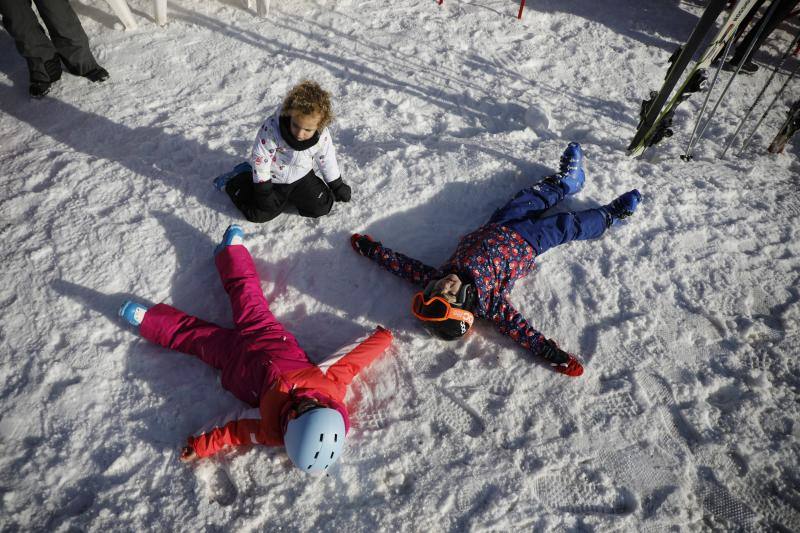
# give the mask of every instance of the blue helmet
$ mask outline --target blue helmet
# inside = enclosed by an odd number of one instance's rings
[[[295,466],[307,473],[314,475],[321,475],[327,472],[328,467],[338,459],[343,450],[345,438],[345,425],[343,417],[338,410],[330,408],[317,408],[306,412],[288,422],[284,435],[284,442],[287,453]]]

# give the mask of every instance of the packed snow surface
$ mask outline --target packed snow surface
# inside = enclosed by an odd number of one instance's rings
[[[238,0],[170,0],[169,25],[155,25],[150,0],[129,0],[140,28],[126,32],[102,0],[73,2],[109,80],[99,85],[66,74],[47,98],[35,102],[27,96],[27,69],[6,32],[0,33],[0,132],[2,276],[0,291],[0,528],[6,531],[603,531],[800,530],[798,385],[800,328],[800,178],[797,141],[779,156],[765,153],[800,83],[790,84],[742,157],[716,158],[798,28],[796,19],[780,26],[757,56],[761,71],[736,82],[689,164],[679,159],[702,100],[697,94],[676,113],[676,135],[638,159],[626,157],[642,98],[661,84],[671,52],[690,35],[703,2],[551,0],[529,1],[521,21],[513,0],[403,0],[273,0],[266,20]],[[282,449],[243,448],[188,466],[177,460],[186,437],[214,417],[242,406],[203,362],[147,343],[115,316],[124,298],[166,303],[228,326],[230,309],[213,265],[212,250],[228,223],[241,222],[272,308],[312,357],[326,355],[381,323],[395,333],[393,347],[356,380],[347,399],[354,423],[345,455],[327,478],[310,478],[293,468]],[[518,190],[553,172],[565,145],[579,140],[589,157],[586,188],[562,209],[596,207],[635,187],[644,193],[639,212],[595,241],[573,242],[541,255],[536,271],[516,285],[511,299],[536,327],[585,362],[586,373],[576,380],[554,373],[484,322],[463,342],[447,343],[428,337],[408,311],[413,288],[354,253],[347,241],[352,232],[369,233],[391,248],[437,266],[447,260],[459,237],[477,227]],[[246,158],[258,127],[292,85],[305,78],[316,79],[333,94],[337,118],[331,130],[354,199],[318,221],[288,213],[264,225],[248,224],[210,180]],[[768,102],[797,60],[791,58],[767,93]]]

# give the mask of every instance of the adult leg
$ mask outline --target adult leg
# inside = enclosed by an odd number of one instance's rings
[[[21,56],[26,60],[29,71],[29,80],[33,83],[53,83],[61,77],[61,67],[56,49],[41,27],[35,14],[30,0],[0,0],[0,13],[4,27],[13,38],[17,49]]]
[[[740,43],[736,46],[736,50],[733,56],[730,60],[730,63],[737,64],[741,61],[751,44],[755,40],[751,51],[744,62],[750,62],[753,56],[759,49],[765,40],[790,13],[797,6],[800,1],[796,0],[772,0],[778,4],[771,17],[757,39],[755,39],[760,27],[763,22],[763,18],[758,19],[749,30]]]
[[[237,335],[235,331],[218,326],[187,314],[167,304],[157,304],[147,310],[139,329],[141,335],[148,340],[167,348],[197,357],[214,368],[224,370],[230,353],[236,344]]]
[[[326,215],[330,212],[334,201],[333,194],[324,181],[317,177],[312,170],[305,176],[293,184],[294,186],[289,196],[289,202],[296,206],[301,216],[315,218]]]
[[[495,211],[488,223],[507,224],[524,219],[526,220],[538,218],[542,213],[562,200],[565,196],[565,191],[560,185],[543,181],[520,191],[505,206]]]
[[[596,208],[578,212],[562,213],[541,218],[518,220],[509,225],[531,244],[539,255],[555,246],[575,240],[585,240],[597,238],[603,234],[609,225],[608,213],[602,208]]]
[[[51,39],[59,55],[71,73],[82,76],[99,67],[89,47],[88,38],[76,14],[67,0],[34,0],[43,21],[47,27]]]

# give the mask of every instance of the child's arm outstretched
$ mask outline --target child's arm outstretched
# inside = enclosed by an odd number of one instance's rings
[[[490,317],[500,332],[510,337],[535,356],[544,358],[555,371],[575,378],[583,373],[583,367],[574,356],[560,349],[553,340],[545,338],[541,333],[531,326],[525,318],[504,298],[497,307],[498,311],[494,316]]]
[[[393,339],[391,332],[381,326],[377,326],[375,330],[370,334],[357,340],[352,344],[344,346],[317,365],[328,376],[337,381],[346,385],[350,383],[359,372],[387,350]]]
[[[277,446],[283,444],[279,441],[275,441],[267,436],[263,429],[259,408],[249,408],[211,421],[201,430],[188,438],[187,446],[182,451],[181,460],[186,462],[213,455],[225,448],[238,446],[258,444],[270,446]]]
[[[372,260],[388,271],[412,283],[425,286],[432,280],[439,279],[446,274],[417,260],[383,246],[380,241],[374,241],[369,235],[352,234],[351,239],[351,245],[359,254]]]

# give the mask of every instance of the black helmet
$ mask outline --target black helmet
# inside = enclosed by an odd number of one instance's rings
[[[412,301],[412,312],[432,334],[441,339],[450,341],[458,339],[468,332],[474,320],[474,316],[471,311],[477,302],[477,294],[472,284],[462,283],[453,303],[442,296],[435,293],[435,286],[437,279],[428,283],[424,291],[416,293]]]

